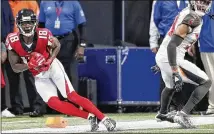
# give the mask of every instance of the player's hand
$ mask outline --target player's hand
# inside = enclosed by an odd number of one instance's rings
[[[36,60],[30,60],[27,64],[29,69],[33,69],[37,67],[38,67],[38,62],[37,64]]]
[[[39,67],[40,66],[42,66],[45,61],[45,60],[44,56],[38,53],[34,52],[32,53],[31,53],[29,62],[27,64],[29,69],[35,69]]]
[[[159,69],[158,65],[155,65],[151,67],[152,72],[155,74],[159,73],[160,71],[160,67]]]
[[[181,77],[178,72],[173,72],[173,76],[172,74],[174,83],[174,89],[177,91],[175,92],[180,92],[182,90],[183,82]]]
[[[50,67],[51,63],[52,65],[53,59],[54,58],[49,58],[46,62],[45,61],[39,70],[40,72],[47,71]]]
[[[151,51],[156,54],[158,51],[158,47],[154,47],[156,48],[152,48]]]
[[[45,66],[50,66],[53,61],[53,60],[54,59],[50,58],[45,62],[42,64]]]
[[[38,71],[41,72],[47,71],[50,67],[51,66],[41,66]]]
[[[75,57],[77,60],[79,60],[83,59],[84,55],[84,50],[85,48],[80,46],[80,48],[79,46],[76,52]]]

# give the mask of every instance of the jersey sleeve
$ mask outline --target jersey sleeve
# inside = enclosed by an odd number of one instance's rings
[[[53,36],[50,30],[48,30],[48,46],[51,46],[53,43]]]
[[[191,14],[187,14],[184,19],[183,18],[182,24],[186,24],[187,25],[192,29],[200,25],[201,21],[201,20],[196,14],[190,13]]]
[[[10,50],[14,49],[12,47],[11,39],[13,41],[14,37],[12,34],[9,34],[6,39],[5,43],[6,49]],[[15,35],[15,37],[16,37],[16,36]],[[18,36],[17,35],[17,37],[18,37]],[[13,38],[11,38],[11,37],[12,37]]]
[[[73,5],[74,7],[74,9],[75,13],[74,11],[75,20],[77,25],[83,23],[87,22],[86,21],[86,19],[84,13],[80,4],[78,1],[74,1]]]

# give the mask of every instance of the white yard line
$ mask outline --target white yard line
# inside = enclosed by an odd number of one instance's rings
[[[137,121],[121,122],[117,122],[117,125],[116,130],[121,130],[119,131],[126,130],[132,130],[143,129],[162,128],[167,128],[180,127],[178,124],[174,123],[170,123],[165,121],[163,122],[158,122],[155,120],[145,120],[143,121]],[[2,131],[2,133],[77,133],[90,132],[90,126],[88,125],[78,125],[76,126],[69,126],[65,128],[40,128],[26,129],[14,130],[10,130]],[[214,124],[214,117],[192,117],[191,119],[194,125],[199,125]],[[100,124],[100,127],[98,131],[99,132],[105,131],[106,133],[106,129],[104,125]]]
[[[2,123],[6,124],[10,124],[23,123],[36,123],[40,121],[35,121],[25,120],[23,121],[7,121]]]

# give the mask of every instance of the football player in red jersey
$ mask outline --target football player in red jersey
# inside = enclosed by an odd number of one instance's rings
[[[18,12],[18,14],[16,18],[16,22],[19,32],[9,34],[6,41],[6,45],[9,53],[9,60],[13,70],[16,72],[22,72],[29,69],[33,74],[35,79],[35,83],[37,91],[43,99],[48,105],[51,108],[64,114],[80,117],[88,119],[91,125],[91,131],[95,131],[99,128],[98,123],[101,122],[105,125],[108,131],[113,131],[116,126],[116,122],[112,119],[107,117],[94,106],[91,101],[86,98],[82,97],[75,92],[71,83],[68,78],[62,65],[56,57],[60,49],[60,43],[56,38],[52,36],[51,32],[47,29],[43,28],[37,28],[37,20],[36,16],[32,10],[28,9],[23,9]],[[66,98],[70,101],[82,107],[85,110],[81,110],[70,103],[65,101],[61,101],[57,95],[57,87],[60,92],[64,98]],[[53,21],[49,23],[54,23]]]

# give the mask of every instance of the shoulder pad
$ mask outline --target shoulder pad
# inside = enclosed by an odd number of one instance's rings
[[[185,24],[191,27],[192,28],[194,28],[200,25],[201,24],[201,20],[200,17],[193,13],[190,13],[186,15],[182,22],[182,24]]]

